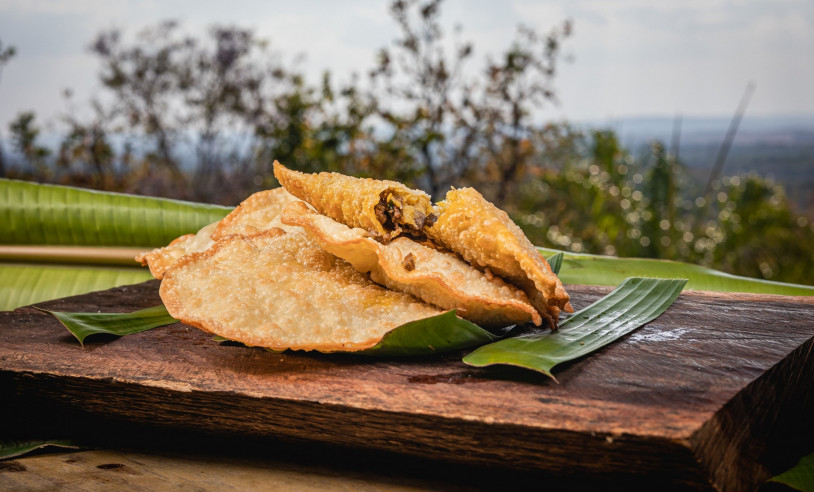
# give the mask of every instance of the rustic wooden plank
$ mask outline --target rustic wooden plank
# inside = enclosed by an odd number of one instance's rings
[[[473,369],[460,363],[461,353],[406,360],[378,360],[358,356],[271,352],[216,342],[200,330],[177,324],[117,339],[88,340],[84,349],[52,318],[28,307],[0,315],[0,390],[21,400],[34,399],[133,422],[169,427],[308,440],[443,459],[479,465],[543,471],[560,475],[630,475],[667,484],[737,490],[752,487],[795,458],[792,451],[814,436],[802,415],[814,411],[812,386],[814,298],[686,292],[661,318],[622,340],[557,372],[559,384],[536,374],[510,368]],[[47,303],[48,309],[130,311],[159,303],[156,281],[143,284]],[[568,286],[577,309],[608,293],[607,287]]]

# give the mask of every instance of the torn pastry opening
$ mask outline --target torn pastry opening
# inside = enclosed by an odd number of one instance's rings
[[[426,204],[417,196],[403,196],[390,188],[380,193],[380,201],[374,208],[375,216],[387,233],[382,239],[385,243],[402,234],[408,234],[417,238],[424,238],[423,227],[432,225],[437,220],[437,216],[426,208]]]

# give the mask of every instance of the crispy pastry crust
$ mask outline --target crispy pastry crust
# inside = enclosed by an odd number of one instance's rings
[[[279,222],[275,222],[286,205],[299,200],[281,187],[254,193],[242,202],[236,208],[220,221],[212,235],[212,239],[216,241],[226,236],[235,234],[248,235],[259,233],[272,227],[279,226]]]
[[[346,176],[336,173],[307,174],[287,169],[281,163],[274,161],[274,173],[281,184],[288,192],[313,206],[320,213],[348,226],[361,228],[369,232],[381,241],[386,242],[403,233],[411,233],[420,234],[426,222],[433,220],[430,196],[421,191],[413,190],[398,182]]]
[[[175,239],[169,244],[163,247],[154,249],[148,252],[138,255],[134,260],[149,267],[151,274],[157,279],[162,279],[165,272],[182,257],[187,254],[206,250],[214,244],[211,235],[216,229],[218,221],[201,228],[196,234],[189,234],[183,235]]]
[[[444,201],[438,203],[436,211],[438,218],[432,226],[425,226],[425,232],[428,238],[460,255],[468,262],[478,267],[487,269],[519,287],[526,293],[534,306],[555,328],[560,311],[572,312],[569,297],[559,279],[552,271],[548,263],[526,237],[522,231],[506,214],[484,198],[474,188],[450,189]]]
[[[443,312],[408,295],[386,289],[374,283],[346,262],[323,250],[304,232],[287,233],[280,229],[273,228],[253,236],[230,236],[223,238],[207,251],[187,255],[166,272],[160,288],[160,295],[170,314],[185,323],[247,345],[267,347],[276,350],[356,351],[372,347],[388,332],[403,324],[439,314]]]
[[[426,247],[406,237],[400,237],[387,244],[382,244],[372,239],[360,228],[350,228],[311,210],[302,202],[295,202],[286,207],[281,217],[283,223],[294,226],[301,226],[325,250],[351,263],[358,271],[365,273],[369,272],[372,280],[394,290],[411,294],[427,302],[444,309],[456,309],[460,316],[483,326],[497,327],[530,322],[541,325],[541,317],[532,306],[523,292],[495,277],[491,278],[454,255]]]

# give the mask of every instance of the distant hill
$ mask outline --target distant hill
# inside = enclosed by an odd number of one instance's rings
[[[741,122],[725,164],[723,174],[730,175],[753,171],[763,176],[773,178],[784,186],[787,194],[799,211],[814,219],[814,116],[749,116],[748,111]],[[679,159],[690,169],[691,174],[700,180],[706,180],[709,171],[712,167],[730,124],[731,117],[682,117],[677,123],[675,118],[665,117],[629,117],[604,122],[587,122],[588,126],[609,128],[615,130],[622,144],[636,156],[641,155],[655,139],[663,142],[671,152],[675,152],[674,141],[677,133]]]

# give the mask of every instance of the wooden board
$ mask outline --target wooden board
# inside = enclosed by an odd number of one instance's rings
[[[559,383],[531,372],[510,368],[473,369],[460,362],[460,353],[414,359],[378,359],[334,354],[278,353],[213,341],[210,335],[180,323],[121,338],[89,339],[83,349],[54,318],[29,307],[0,313],[0,395],[14,403],[33,401],[54,403],[54,412],[69,411],[116,418],[137,425],[260,438],[291,439],[397,453],[478,466],[538,471],[561,477],[598,477],[657,484],[663,486],[750,490],[793,463],[814,440],[814,298],[685,292],[661,318],[597,353],[556,370]],[[44,303],[48,309],[71,311],[129,311],[158,304],[157,281]],[[577,310],[610,291],[602,287],[568,286]]]

